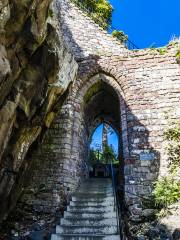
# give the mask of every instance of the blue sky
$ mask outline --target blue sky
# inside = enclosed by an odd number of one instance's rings
[[[89,147],[96,149],[97,147],[97,145],[101,145],[102,148],[102,136],[103,124],[101,124],[95,131],[92,137],[92,139],[91,146]],[[117,135],[113,129],[113,133],[109,135],[108,136],[108,144],[113,146],[114,149],[117,154],[118,150],[118,139]]]
[[[108,0],[112,5],[114,9],[113,16],[112,26],[118,29],[118,30],[122,30],[128,35],[130,40],[136,44],[140,48],[145,48],[150,46],[154,43],[156,47],[159,47],[167,44],[173,35],[180,36],[180,0],[153,0],[149,1],[145,0]]]
[[[149,1],[145,0],[109,0],[113,7],[114,8],[112,20],[112,26],[118,30],[122,30],[128,35],[130,40],[136,44],[140,48],[145,48],[154,45],[157,47],[160,47],[165,45],[171,40],[173,36],[180,36],[180,0],[153,0]],[[103,126],[101,124],[96,130],[93,135],[91,147],[95,147],[96,144],[102,144],[102,130]],[[118,150],[118,139],[116,133],[115,133],[108,137],[108,143],[113,145],[116,151]]]

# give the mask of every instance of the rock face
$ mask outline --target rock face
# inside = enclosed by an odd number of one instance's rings
[[[147,220],[138,224],[133,224],[127,223],[128,226],[129,224],[130,235],[132,239],[145,240],[156,240],[160,239],[164,240],[167,239],[172,240],[176,240],[180,238],[180,227],[179,229],[180,223],[180,217],[179,219],[180,211],[180,204],[179,202],[177,203],[172,205],[168,207],[166,215],[162,217],[155,221],[147,221]]]
[[[67,203],[71,195],[76,189],[81,181],[88,176],[88,146],[93,130],[103,121],[109,123],[116,129],[122,144],[119,151],[121,183],[124,187],[124,199],[130,213],[130,219],[137,223],[144,217],[150,216],[154,210],[143,209],[141,197],[151,198],[153,182],[160,175],[167,174],[167,157],[164,147],[163,132],[168,125],[168,121],[164,116],[167,111],[171,119],[176,120],[180,118],[179,106],[180,96],[180,67],[176,59],[176,55],[179,50],[179,42],[172,42],[163,49],[150,49],[130,51],[100,28],[93,21],[67,0],[54,0],[49,11],[50,1],[46,0],[32,1],[17,1],[3,1],[0,5],[1,32],[0,45],[0,165],[0,192],[1,220],[6,217],[19,199],[15,212],[20,214],[22,222],[25,216],[41,226],[41,222],[47,217],[47,226],[52,220],[51,216],[58,214]],[[27,231],[32,231],[29,225]]]
[[[3,210],[0,215],[0,220],[7,213],[15,203],[21,191],[22,186],[16,186],[16,182],[21,182],[21,179],[29,165],[29,160],[25,159],[28,151],[34,142],[41,138],[53,120],[58,110],[57,106],[63,99],[61,97],[67,89],[70,82],[72,82],[76,74],[77,66],[72,54],[66,48],[58,32],[58,25],[51,15],[49,8],[51,0],[31,1],[20,1],[2,1],[0,4],[1,13],[0,17],[1,21],[0,56],[0,135],[0,204]],[[16,191],[9,199],[9,196],[15,187]]]

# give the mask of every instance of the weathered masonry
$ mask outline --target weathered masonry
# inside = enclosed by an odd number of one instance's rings
[[[103,31],[89,19],[86,17],[72,4],[64,3],[68,1],[56,1],[53,6],[58,15],[58,20],[63,38],[64,42],[74,55],[78,65],[78,70],[76,78],[71,86],[66,100],[62,107],[61,111],[52,125],[47,134],[41,149],[34,156],[37,160],[37,166],[32,173],[32,181],[33,187],[37,187],[40,183],[45,185],[49,190],[49,197],[51,200],[48,205],[46,200],[37,203],[45,207],[51,208],[51,204],[59,206],[59,203],[62,199],[62,191],[66,197],[75,190],[82,178],[86,177],[88,169],[87,161],[88,143],[93,130],[102,119],[112,125],[120,133],[123,150],[120,154],[121,164],[123,168],[125,200],[131,211],[133,219],[139,218],[142,212],[140,204],[140,199],[135,195],[144,196],[151,196],[152,182],[160,175],[166,173],[166,158],[163,147],[163,131],[166,126],[167,122],[164,116],[166,111],[171,112],[171,118],[180,118],[179,104],[180,94],[180,69],[175,59],[176,47],[170,45],[167,49],[167,53],[163,56],[153,50],[145,50],[130,52]],[[34,204],[36,204],[38,199],[34,199]],[[39,161],[43,158],[43,164]]]
[[[32,164],[27,168],[28,176],[21,187],[25,189],[21,201],[31,206],[38,211],[43,211],[47,213],[55,213],[68,199],[79,184],[88,174],[88,149],[91,136],[95,128],[103,121],[109,123],[118,133],[121,145],[119,155],[122,179],[121,183],[124,187],[124,199],[131,213],[131,220],[140,220],[142,213],[141,196],[151,197],[153,181],[161,175],[166,174],[167,164],[167,158],[163,143],[163,132],[169,123],[165,116],[167,111],[171,119],[180,119],[180,67],[176,60],[176,54],[179,44],[173,42],[167,46],[164,54],[157,49],[151,49],[130,51],[100,28],[73,4],[66,0],[54,0],[52,4],[53,15],[48,20],[56,29],[60,45],[61,62],[58,74],[59,83],[53,83],[55,87],[68,88],[64,100],[57,104],[58,111],[51,113],[57,115],[43,137],[40,144],[30,139],[15,149],[20,152],[14,164],[18,173],[22,163],[27,159],[28,152],[28,159]],[[7,199],[16,190],[15,179],[11,186],[6,183],[10,190],[6,195]],[[44,189],[37,194],[33,194],[31,189]]]

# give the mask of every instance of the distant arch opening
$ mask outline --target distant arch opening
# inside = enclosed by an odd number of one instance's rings
[[[99,80],[90,87],[86,92],[83,99],[83,117],[84,121],[83,125],[85,126],[87,137],[87,143],[86,147],[87,151],[85,155],[87,164],[89,168],[89,172],[90,176],[101,177],[109,177],[110,173],[109,174],[108,166],[112,162],[114,166],[117,170],[121,183],[123,180],[123,156],[122,151],[123,151],[121,135],[121,124],[120,101],[119,96],[112,86],[102,80]]]
[[[118,169],[119,163],[119,157],[118,159],[119,151],[119,137],[115,130],[108,123],[102,122],[95,130],[92,135],[91,137],[89,149],[89,156],[90,174],[90,178],[91,176],[98,177],[107,177],[111,176],[110,169],[112,163],[114,167]]]

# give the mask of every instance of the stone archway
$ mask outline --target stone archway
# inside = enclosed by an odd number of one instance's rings
[[[86,136],[82,138],[88,140],[88,142],[84,142],[84,144],[88,146],[86,147],[86,146],[81,150],[83,151],[89,148],[90,141],[92,134],[99,124],[100,125],[101,123],[105,123],[113,127],[114,130],[115,128],[119,139],[120,144],[121,142],[121,147],[119,147],[119,151],[118,154],[120,162],[121,175],[123,175],[123,159],[122,144],[122,140],[121,133],[122,135],[121,126],[121,121],[120,116],[121,118],[120,109],[120,103],[119,98],[117,94],[112,87],[101,79],[95,83],[88,89],[83,97],[82,110],[82,120],[83,124],[82,125],[80,125],[85,127],[86,131],[85,130]],[[87,162],[87,166],[88,164],[88,153],[86,153],[83,160]]]
[[[127,134],[126,108],[125,103],[123,91],[118,83],[114,78],[102,73],[95,75],[82,84],[78,84],[76,91],[73,91],[68,101],[66,106],[70,107],[68,111],[70,113],[72,122],[71,123],[71,152],[70,157],[72,162],[78,162],[76,172],[80,173],[77,179],[81,180],[80,179],[88,175],[87,161],[89,143],[89,139],[92,133],[94,128],[96,128],[99,123],[103,121],[113,126],[113,127],[118,133],[119,138],[119,142],[121,146],[119,149],[119,156],[120,162],[121,176],[124,176],[124,162],[129,159],[129,150]],[[124,181],[124,177],[121,177],[121,183],[125,182]]]
[[[121,168],[121,175],[124,178],[118,183],[123,184],[124,192],[124,198],[127,205],[134,218],[138,220],[142,211],[138,207],[141,203],[141,196],[148,195],[151,193],[151,174],[151,167],[156,167],[158,163],[155,158],[148,160],[142,160],[147,156],[148,150],[155,154],[148,144],[148,133],[145,127],[132,112],[128,104],[127,97],[125,98],[120,85],[116,79],[104,73],[99,73],[83,81],[77,79],[71,88],[67,98],[63,105],[59,114],[48,132],[47,136],[42,146],[43,150],[39,154],[43,160],[44,165],[42,170],[39,161],[39,156],[32,157],[37,159],[37,164],[40,168],[37,175],[33,174],[31,182],[33,186],[39,186],[39,180],[48,187],[49,195],[53,195],[52,201],[48,202],[48,207],[55,204],[55,211],[61,205],[62,207],[64,199],[68,199],[77,188],[80,182],[88,176],[87,155],[88,157],[89,138],[94,128],[99,121],[106,121],[116,128],[119,133],[121,148],[120,158]],[[53,173],[53,182],[51,178],[46,178],[48,172]],[[105,104],[100,104],[103,97],[107,99]],[[108,106],[108,102],[114,103]],[[35,206],[37,201],[34,198]],[[106,114],[102,114],[103,109]],[[156,177],[155,173],[152,177]]]
[[[95,97],[96,91],[92,94],[87,92],[94,88],[98,90],[109,89],[109,92],[113,92],[114,97],[116,98],[115,105],[120,105],[114,112],[116,116],[111,118],[110,114],[105,115],[110,117],[107,121],[111,123],[115,128],[119,129],[120,142],[122,146],[120,155],[122,166],[120,167],[121,171],[121,176],[124,176],[119,183],[123,185],[125,202],[129,208],[133,219],[138,219],[141,214],[141,196],[147,195],[151,195],[151,185],[152,181],[148,179],[152,164],[157,165],[157,172],[158,170],[158,162],[155,157],[147,161],[139,159],[148,156],[159,156],[149,145],[148,140],[148,132],[146,129],[136,116],[132,114],[130,106],[127,106],[127,96],[125,97],[118,80],[104,73],[100,73],[91,77],[85,81],[77,80],[72,88],[72,91],[66,105],[70,114],[71,124],[71,154],[70,156],[71,162],[76,163],[76,180],[77,182],[87,176],[88,172],[87,164],[88,148],[88,139],[91,133],[90,127],[93,122],[91,119],[88,124],[87,116],[89,116],[87,108],[86,101],[88,102],[88,98]],[[116,124],[111,120],[118,118],[118,120]],[[99,118],[104,117],[102,114],[97,114]],[[94,100],[96,108],[99,105]],[[103,86],[98,87],[99,81]],[[144,164],[148,164],[144,169]],[[152,176],[155,178],[156,173]],[[92,106],[90,109],[94,109]],[[140,155],[142,151],[142,155]]]
[[[83,84],[79,86],[74,95],[71,99],[71,101],[74,101],[74,110],[73,108],[75,118],[74,121],[74,125],[80,127],[80,123],[78,126],[78,124],[81,118],[79,113],[83,113],[84,109],[83,110],[84,104],[84,98],[89,90],[91,89],[93,85],[97,84],[99,82],[106,84],[116,96],[117,101],[119,105],[119,108],[115,110],[120,112],[119,113],[119,123],[112,123],[112,119],[107,119],[106,121],[110,123],[119,131],[120,128],[123,129],[122,135],[123,149],[123,155],[124,159],[128,159],[129,157],[129,150],[127,134],[127,128],[126,111],[126,107],[124,98],[124,94],[119,84],[114,78],[102,73],[95,75],[89,79]]]

